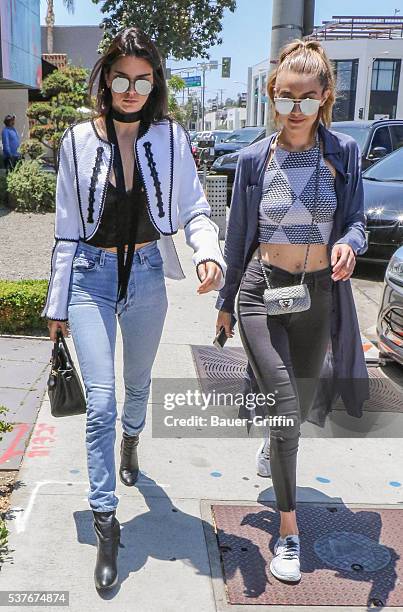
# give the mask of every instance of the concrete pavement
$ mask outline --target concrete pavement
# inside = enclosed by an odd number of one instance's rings
[[[120,500],[117,514],[122,526],[122,547],[119,553],[119,586],[112,594],[101,598],[94,588],[93,579],[96,545],[87,498],[88,486],[85,447],[85,416],[56,419],[51,416],[49,402],[45,395],[19,474],[20,486],[13,492],[8,520],[10,554],[0,573],[0,590],[62,590],[70,593],[69,610],[77,612],[88,609],[96,611],[205,612],[239,608],[226,605],[219,565],[210,562],[205,534],[206,523],[213,524],[206,500],[236,502],[274,501],[271,479],[258,478],[255,469],[255,452],[259,442],[257,438],[243,439],[152,438],[152,411],[163,410],[163,406],[150,402],[146,428],[141,436],[139,455],[142,474],[137,487],[128,489],[118,482],[116,492]],[[375,504],[403,508],[403,486],[391,486],[390,482],[402,482],[403,450],[400,439],[329,439],[316,437],[315,426],[306,424],[312,431],[312,437],[301,437],[298,459],[298,501],[314,501],[321,497],[341,499],[346,504]],[[184,243],[182,231],[175,240],[187,278],[182,281],[167,280],[169,308],[163,336],[153,371],[153,378],[196,378],[190,345],[211,345],[215,327],[216,311],[214,307],[216,292],[200,297],[196,292],[198,283],[191,261],[192,252]],[[118,410],[120,415],[124,391],[122,376],[122,342],[118,332],[116,361]],[[33,453],[43,435],[47,437],[45,454]],[[118,466],[121,426],[117,424],[116,462]],[[238,332],[227,346],[241,346]],[[365,326],[372,324],[366,312]],[[29,605],[12,609],[30,610]],[[290,608],[283,606],[269,609],[286,610]],[[75,357],[71,338],[69,344]]]

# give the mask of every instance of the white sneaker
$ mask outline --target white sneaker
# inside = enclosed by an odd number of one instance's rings
[[[280,580],[296,582],[301,578],[299,557],[300,551],[299,535],[287,535],[284,539],[280,537],[277,541],[274,548],[274,556],[270,564],[270,570],[273,575]]]
[[[258,450],[256,454],[256,462],[257,474],[262,477],[267,477],[271,476],[271,471],[269,455],[270,449],[270,437],[265,437]]]

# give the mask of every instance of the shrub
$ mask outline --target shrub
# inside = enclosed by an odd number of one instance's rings
[[[10,194],[14,197],[16,204],[16,209],[21,211],[44,212],[55,210],[56,176],[52,173],[44,170],[39,161],[35,160],[21,160],[17,164],[15,169],[7,175],[7,188]]]
[[[40,316],[46,300],[48,280],[22,280],[18,281],[0,280],[0,333],[17,333],[39,329],[47,330],[46,320]]]
[[[0,207],[3,207],[7,205],[7,183],[5,174],[0,174]]]

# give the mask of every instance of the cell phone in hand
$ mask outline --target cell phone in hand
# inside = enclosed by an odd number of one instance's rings
[[[215,337],[213,341],[213,345],[220,349],[222,349],[224,346],[228,338],[226,334],[225,329],[224,327],[221,327],[221,329]],[[231,330],[233,329],[237,321],[236,317],[232,314],[231,317]]]

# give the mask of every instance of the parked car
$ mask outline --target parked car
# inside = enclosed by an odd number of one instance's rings
[[[403,247],[400,247],[393,255],[386,270],[383,294],[377,318],[377,334],[379,343],[380,359],[388,357],[403,365]]]
[[[198,167],[200,163],[200,148],[198,143],[201,141],[214,141],[214,146],[224,141],[232,134],[232,130],[213,130],[210,131],[198,133],[198,137],[194,141],[192,149],[195,160]],[[213,160],[209,160],[207,164],[208,169],[211,165]]]
[[[227,205],[229,208],[231,201],[233,184],[234,180],[236,167],[239,155],[240,153],[236,152],[225,155],[223,155],[215,159],[210,169],[210,174],[221,175],[227,175]]]
[[[215,147],[215,159],[210,169],[210,174],[221,174],[227,176],[227,206],[230,206],[234,179],[239,150],[262,139],[266,136],[266,127],[246,127],[239,130],[235,130],[224,142]],[[227,153],[222,154],[223,150]]]
[[[366,220],[367,237],[369,246],[367,252],[357,259],[364,260],[369,260],[379,263],[387,263],[396,249],[403,244],[403,148],[400,148],[379,161],[363,172],[364,201]]]
[[[226,140],[215,145],[215,158],[229,153],[233,153],[259,140],[263,139],[266,135],[266,128],[263,126],[255,126],[251,127],[246,127],[233,131]]]
[[[340,132],[345,133],[353,137],[358,144],[362,155],[362,169],[364,170],[370,166],[375,162],[393,151],[403,146],[403,120],[395,119],[380,119],[382,120],[363,121],[365,120],[351,121],[332,122],[331,129]]]

